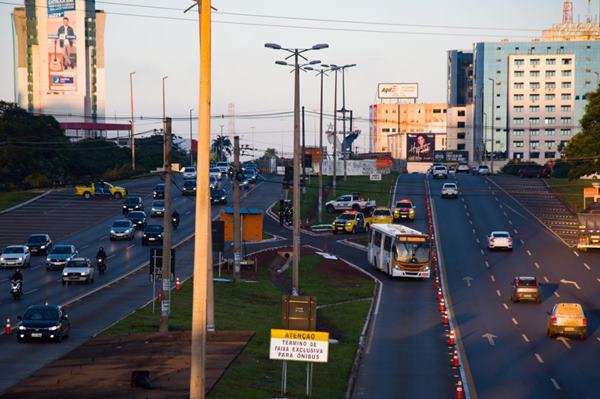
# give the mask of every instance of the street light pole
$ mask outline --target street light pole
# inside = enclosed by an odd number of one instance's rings
[[[192,115],[193,109],[190,109],[189,112],[189,117],[190,145],[190,166],[192,166],[194,165],[193,158],[193,145],[192,126]]]
[[[132,170],[135,172],[136,167],[135,160],[135,145],[134,112],[133,88],[133,82],[132,78],[136,71],[129,73],[130,98],[131,125],[130,133],[131,137],[130,142],[131,146]]]
[[[166,131],[166,118],[165,97],[165,80],[169,77],[167,76],[163,76],[162,79],[162,112],[163,128],[163,132]],[[163,154],[163,164],[165,160],[165,154]]]
[[[334,78],[334,124],[333,131],[334,129],[333,136],[333,178],[332,185],[333,195],[336,196],[337,164],[337,83],[338,81],[337,76],[339,68],[335,65],[332,65],[335,77]]]
[[[292,263],[293,267],[292,274],[292,295],[299,296],[299,271],[300,249],[300,219],[301,214],[300,197],[300,168],[302,164],[300,161],[300,70],[307,66],[321,63],[317,60],[309,62],[302,54],[311,50],[318,50],[328,48],[328,44],[318,44],[306,49],[288,49],[274,43],[266,43],[265,47],[276,50],[283,50],[291,54],[285,60],[293,57],[294,63],[290,64],[285,61],[276,61],[276,65],[293,66],[294,76],[294,132],[293,183],[293,246]],[[300,57],[308,63],[305,64],[299,64]]]
[[[322,223],[322,219],[323,191],[323,175],[322,171],[323,163],[323,101],[324,76],[327,70],[322,68],[321,68],[318,73],[320,76],[320,106],[319,129],[319,182],[318,205],[318,223]],[[323,67],[328,68],[328,65],[323,65]]]
[[[490,169],[492,174],[494,173],[495,141],[495,129],[494,125],[495,119],[495,87],[496,83],[495,79],[491,78],[487,78],[492,82],[492,115],[491,128],[492,132],[491,137],[492,135],[491,152],[491,158]]]

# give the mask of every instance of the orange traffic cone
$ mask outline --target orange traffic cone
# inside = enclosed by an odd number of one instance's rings
[[[437,296],[438,300],[442,300],[443,298],[443,294],[441,288],[438,288],[437,292]]]
[[[456,393],[455,398],[458,399],[463,399],[464,397],[463,389],[461,380],[458,380],[456,384]]]
[[[449,323],[448,319],[448,315],[447,311],[444,311],[443,316],[443,325],[448,325]]]
[[[181,288],[181,283],[179,278],[177,276],[175,286],[176,290],[180,290]]]
[[[454,346],[455,344],[455,334],[453,330],[450,330],[448,338],[448,345],[450,346]]]
[[[445,302],[443,298],[441,298],[439,304],[439,311],[441,312],[445,311]]]
[[[11,335],[12,333],[12,329],[11,325],[10,318],[8,318],[6,319],[5,334],[7,335]]]
[[[453,368],[457,368],[460,367],[460,363],[459,362],[457,350],[455,348],[452,360],[452,366]]]
[[[436,277],[435,280],[435,289],[439,289],[440,288],[440,284],[439,277]]]

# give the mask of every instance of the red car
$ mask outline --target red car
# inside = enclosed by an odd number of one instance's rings
[[[551,176],[551,169],[546,166],[537,165],[535,166],[528,166],[522,169],[518,172],[519,176],[525,178],[523,177],[531,178],[535,177],[540,178],[546,178]]]

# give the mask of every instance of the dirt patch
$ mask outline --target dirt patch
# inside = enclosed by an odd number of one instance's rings
[[[108,337],[96,337],[22,381],[0,398],[39,399],[59,398],[64,399],[94,398],[129,399],[187,398],[189,394],[191,335],[189,331],[164,334],[155,333]],[[206,378],[207,393],[215,385],[229,366],[245,347],[255,333],[247,331],[219,331],[207,335]],[[151,381],[155,388],[151,390],[131,386],[131,375],[133,370],[147,370]]]

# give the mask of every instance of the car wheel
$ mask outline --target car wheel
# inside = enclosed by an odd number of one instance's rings
[[[538,297],[535,302],[536,304],[540,304],[541,302],[541,297]]]
[[[333,206],[331,205],[327,205],[326,208],[327,213],[334,213],[335,210]]]
[[[550,329],[547,330],[547,335],[551,338],[555,338],[556,336],[556,334]]]
[[[122,196],[120,192],[117,192],[113,195],[114,199],[120,199]]]
[[[364,229],[366,233],[367,232],[368,232],[370,228],[370,225],[368,224],[366,224]]]
[[[24,343],[25,341],[25,339],[23,338],[17,338],[17,342],[20,343]]]
[[[351,234],[354,234],[352,235],[356,234],[356,226],[353,226],[352,231],[351,229]]]
[[[55,342],[58,343],[62,342],[62,338],[63,338],[60,334],[60,332],[55,339]]]
[[[360,206],[357,204],[355,204],[352,206],[352,210],[355,211],[360,211]]]
[[[114,241],[114,237],[111,236],[109,239],[110,241]]]
[[[62,284],[63,286],[67,284],[66,283],[63,279]]]
[[[587,338],[587,332],[583,332],[585,333],[580,334],[580,339],[582,340],[586,340]]]
[[[86,199],[90,199],[91,197],[91,193],[89,192],[84,192],[83,197]]]

